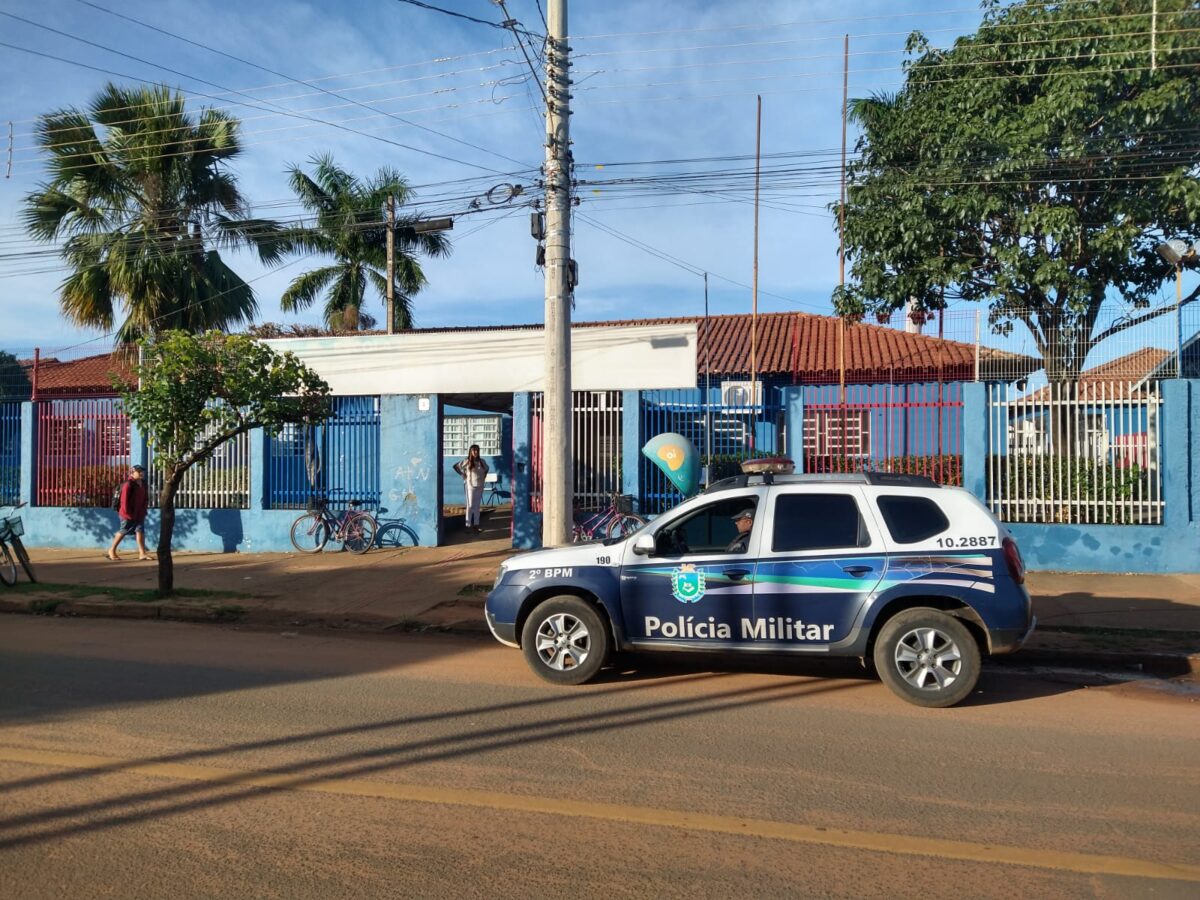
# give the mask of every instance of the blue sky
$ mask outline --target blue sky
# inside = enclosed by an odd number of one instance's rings
[[[268,216],[294,214],[284,167],[327,151],[349,170],[366,175],[383,164],[399,167],[415,186],[473,178],[452,191],[456,198],[421,208],[425,213],[463,212],[473,196],[487,212],[457,218],[452,257],[426,263],[430,286],[415,299],[418,326],[542,321],[542,275],[536,267],[526,208],[496,212],[485,196],[492,185],[531,183],[508,172],[541,164],[543,127],[524,63],[506,32],[388,0],[349,0],[337,3],[96,0],[98,4],[304,81],[309,80],[483,149],[474,149],[107,15],[76,0],[8,0],[3,10],[185,73],[184,77],[8,19],[0,40],[120,73],[179,86],[200,105],[221,105],[243,119],[245,152],[235,165],[245,194]],[[836,197],[836,152],[840,142],[842,34],[851,33],[851,97],[899,86],[905,35],[918,28],[940,45],[977,26],[981,14],[970,0],[883,2],[603,2],[576,0],[570,13],[576,84],[572,130],[578,178],[688,171],[688,166],[596,169],[595,164],[754,154],[754,93],[763,94],[763,153],[828,151],[829,174],[808,187],[771,197],[761,216],[760,310],[826,311],[837,274],[837,239],[826,205]],[[749,311],[751,293],[720,278],[750,284],[752,269],[752,209],[747,192],[719,197],[686,195],[639,197],[586,187],[579,213],[712,274],[709,297],[713,312]],[[702,279],[576,219],[575,245],[581,280],[574,317],[580,320],[701,313]],[[30,133],[38,113],[86,102],[109,76],[0,47],[0,129],[13,122],[13,171],[0,185],[0,251],[31,249],[17,230],[19,202],[41,176]],[[56,260],[0,260],[0,348],[60,347],[98,336],[64,322],[58,311]],[[244,278],[253,278],[263,320],[316,322],[318,309],[291,319],[279,312],[278,297],[290,279],[319,260],[300,260],[273,274],[241,254],[233,262]],[[372,138],[246,106],[253,101],[212,84],[379,137]],[[496,22],[503,16],[490,0],[437,0],[444,6]],[[535,0],[509,0],[510,13],[533,31],[542,29]],[[450,189],[431,186],[417,194],[433,201]],[[411,145],[458,162],[406,150],[386,141]],[[965,318],[956,336],[971,339]]]

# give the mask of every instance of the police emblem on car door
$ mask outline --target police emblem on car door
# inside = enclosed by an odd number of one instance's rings
[[[685,643],[699,646],[736,641],[741,631],[741,621],[752,615],[755,563],[753,556],[753,532],[747,541],[735,522],[735,517],[757,507],[759,493],[740,493],[694,507],[667,522],[655,532],[656,548],[650,556],[626,556],[621,575],[621,601],[626,637],[634,643]]]
[[[694,565],[688,564],[681,566],[674,570],[671,576],[673,593],[676,599],[683,603],[696,603],[704,596],[706,589],[706,577],[703,570],[697,570]]]

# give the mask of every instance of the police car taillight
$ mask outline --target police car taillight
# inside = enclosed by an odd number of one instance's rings
[[[1025,568],[1016,542],[1011,538],[1005,538],[1002,545],[1005,559],[1011,577],[1018,584],[1023,584],[1025,579]]]

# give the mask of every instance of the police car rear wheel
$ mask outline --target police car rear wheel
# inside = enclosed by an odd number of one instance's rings
[[[940,708],[955,705],[970,695],[978,680],[981,664],[979,647],[967,627],[954,617],[934,609],[919,608],[903,611],[886,622],[880,632],[874,648],[874,662],[881,680],[895,693],[909,702],[926,707]]]
[[[542,678],[555,684],[581,684],[593,678],[605,663],[610,649],[609,634],[599,613],[580,597],[554,597],[542,603],[531,613],[522,630],[522,650],[530,667]]]

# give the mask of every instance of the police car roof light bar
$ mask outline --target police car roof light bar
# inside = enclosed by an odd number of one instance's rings
[[[897,487],[932,488],[941,487],[938,483],[927,476],[878,472],[861,472],[857,473],[816,473],[781,475],[766,473],[744,474],[720,480],[709,486],[703,493],[707,494],[732,489],[739,489],[754,485],[821,483],[856,484]]]

